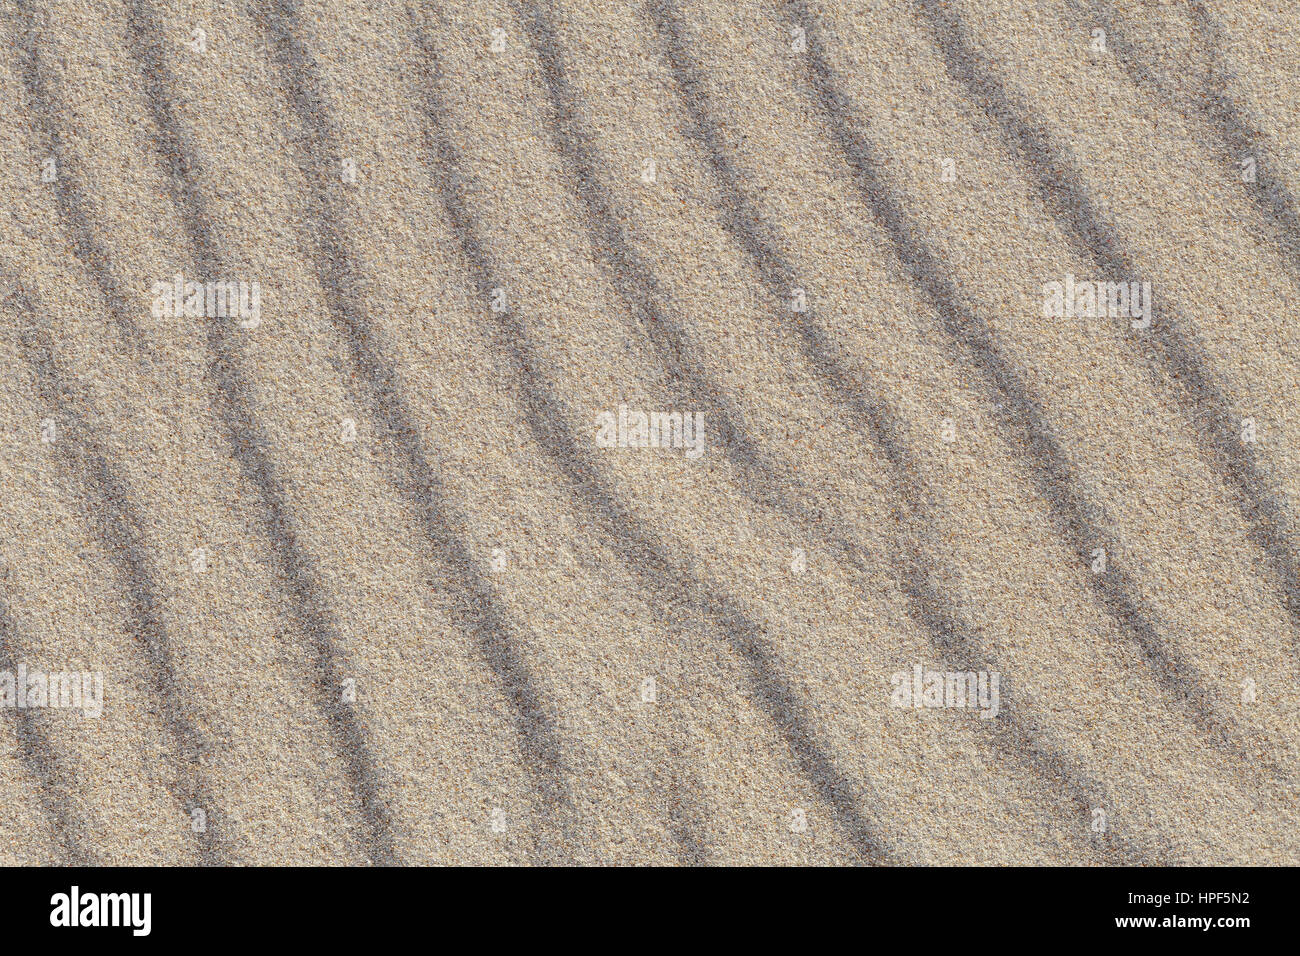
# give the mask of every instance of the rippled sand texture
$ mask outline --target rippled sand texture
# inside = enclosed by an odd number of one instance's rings
[[[0,670],[102,672],[103,715],[16,705],[0,711],[0,863],[412,864],[1300,863],[1300,414],[1300,173],[1300,31],[1291,2],[1109,3],[1074,0],[827,2],[203,2],[11,0],[1,15]],[[1064,279],[1151,282],[1153,318],[1044,316],[1045,285]],[[704,450],[602,446],[600,416],[620,409],[702,415]],[[155,284],[189,280],[259,283],[261,322],[156,311]],[[999,676],[998,709],[891,706],[916,668]]]

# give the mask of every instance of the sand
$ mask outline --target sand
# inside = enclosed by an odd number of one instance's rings
[[[0,330],[0,782],[0,862],[8,864],[1294,864],[1300,861],[1298,757],[1300,237],[1300,50],[1290,3],[1114,4],[1076,0],[826,3],[714,2],[14,2],[2,15]],[[6,699],[3,673],[100,675],[102,714]],[[1149,283],[1151,312],[1049,308],[1050,283]],[[235,283],[232,311],[194,290],[188,283]]]

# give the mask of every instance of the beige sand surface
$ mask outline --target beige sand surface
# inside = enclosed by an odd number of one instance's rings
[[[1300,33],[1291,4],[981,0],[526,2],[8,0],[0,17],[0,333],[0,668],[103,674],[103,716],[39,706],[0,708],[0,863],[424,864],[1300,863],[1300,382]],[[1064,278],[1152,283],[1151,328],[1122,317],[1044,317],[1044,286]],[[916,667],[999,676],[997,716],[976,708],[891,706],[893,675]],[[599,416],[620,408],[702,414],[704,450],[601,447]],[[258,282],[261,319],[153,314],[155,282]]]

